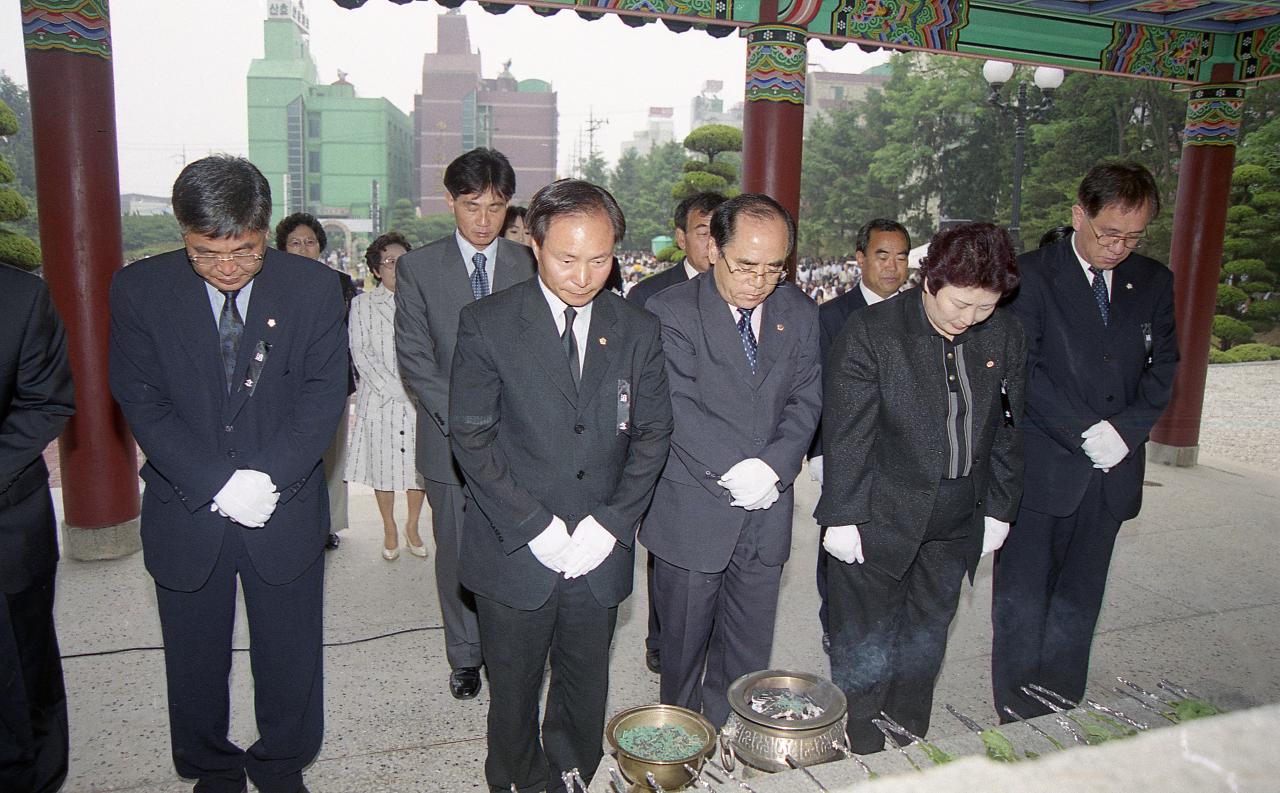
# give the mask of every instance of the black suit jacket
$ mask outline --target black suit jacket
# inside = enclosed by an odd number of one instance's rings
[[[235,388],[228,394],[220,354],[217,323],[205,286],[181,250],[146,259],[117,272],[111,290],[110,380],[112,392],[148,460],[140,473],[146,485],[140,519],[146,568],[163,587],[190,592],[204,585],[216,561],[228,521],[209,509],[213,498],[237,468],[268,473],[281,495],[273,516],[262,529],[238,528],[259,576],[274,585],[294,580],[321,554],[328,527],[328,506],[321,456],[331,441],[347,401],[348,341],[338,274],[302,257],[268,248],[261,271],[255,276],[237,361]]]
[[[688,280],[688,274],[682,261],[656,274],[651,275],[634,285],[627,294],[627,299],[643,309],[650,298],[667,288]]]
[[[855,286],[835,299],[823,303],[819,305],[820,347],[821,360],[824,367],[835,339],[839,334],[850,314],[856,310],[867,307],[866,299],[859,286]],[[808,455],[810,459],[823,455],[821,423],[818,428]]]
[[[65,332],[42,280],[36,276],[0,263],[0,383],[0,593],[17,593],[29,587],[35,580],[53,573],[58,558],[55,518],[42,451],[57,437],[74,410],[74,396],[70,369],[67,360]]]
[[[673,423],[658,320],[606,290],[595,297],[588,336],[577,341],[587,347],[580,382],[576,390],[552,314],[536,277],[462,308],[450,388],[450,422],[454,452],[465,477],[470,497],[462,534],[460,579],[470,591],[514,608],[535,609],[547,601],[558,575],[539,563],[527,546],[558,515],[571,531],[590,514],[618,540],[608,558],[585,578],[601,606],[615,606],[631,592],[635,532],[666,458]]]
[[[1027,463],[1025,507],[1048,515],[1065,516],[1076,512],[1094,469],[1082,446],[1081,432],[1102,420],[1109,420],[1128,445],[1130,454],[1101,478],[1103,497],[1114,518],[1121,521],[1134,517],[1140,510],[1145,463],[1144,442],[1169,401],[1179,354],[1175,338],[1172,273],[1160,263],[1134,252],[1113,270],[1109,326],[1104,326],[1093,293],[1068,237],[1056,243],[1019,256],[1022,284],[1011,306],[1025,327],[1028,344],[1025,438]]]
[[[923,312],[920,289],[913,289],[852,314],[835,342],[825,373],[823,423],[827,430],[822,494],[814,516],[822,526],[858,525],[867,562],[900,580],[919,549],[945,468],[947,389],[943,374],[942,343]],[[1022,491],[1022,461],[1021,418],[1026,341],[1017,317],[1001,307],[985,322],[968,330],[964,339],[964,360],[971,387],[972,445],[975,503],[966,562],[971,575],[980,556],[984,515],[1011,522],[1016,516]],[[1001,384],[1005,384],[1015,424],[1011,426],[1004,420]]]

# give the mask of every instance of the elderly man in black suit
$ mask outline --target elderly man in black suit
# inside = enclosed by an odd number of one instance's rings
[[[42,451],[57,437],[74,410],[73,389],[64,330],[42,280],[0,261],[0,387],[0,718],[0,790],[49,793],[60,789],[68,770],[68,723],[61,662],[53,618],[55,575],[58,557],[55,515]]]
[[[919,736],[927,734],[933,691],[966,570],[971,579],[980,555],[1000,546],[1016,513],[1021,491],[1021,442],[1019,429],[1026,341],[1016,316],[996,304],[1017,286],[1018,275],[1009,234],[990,224],[974,223],[937,233],[921,269],[923,286],[852,314],[836,341],[826,368],[823,419],[828,470],[815,516],[827,528],[832,677],[848,698],[850,748],[863,754],[883,750],[885,738],[871,722],[882,710]]]
[[[825,364],[835,339],[839,334],[850,314],[859,309],[878,303],[895,295],[906,283],[911,236],[902,224],[892,219],[876,218],[864,224],[857,232],[855,257],[862,274],[858,287],[819,306],[821,359]],[[819,617],[822,629],[822,646],[829,653],[828,596],[826,574],[827,556],[820,543],[817,553],[816,581],[820,600]],[[810,477],[821,485],[823,480],[822,432],[820,425],[809,453]],[[825,538],[825,527],[819,541]]]
[[[348,365],[345,313],[338,274],[304,258],[266,247],[272,201],[269,185],[259,170],[244,159],[219,154],[188,164],[174,181],[173,208],[186,248],[142,260],[117,273],[111,288],[110,388],[145,456],[141,529],[146,568],[153,575],[164,645],[173,759],[180,775],[197,779],[196,793],[236,793],[247,789],[246,776],[263,793],[305,792],[301,771],[319,751],[323,730],[322,617],[324,546],[330,525],[322,459],[346,404]],[[238,578],[249,621],[258,739],[246,750],[228,740],[229,686]]]
[[[480,667],[484,663],[473,595],[459,583],[460,537],[464,520],[463,481],[451,448],[448,399],[460,309],[482,298],[530,279],[535,265],[528,246],[500,237],[508,204],[516,189],[516,173],[505,156],[496,150],[478,147],[453,160],[445,170],[446,201],[457,222],[455,232],[404,255],[397,264],[395,338],[397,358],[404,381],[418,404],[417,467],[424,478],[436,546],[435,563],[436,585],[443,620],[446,653],[451,669],[448,685],[454,699],[473,699],[481,689]]]
[[[638,283],[626,294],[628,300],[644,307],[649,298],[667,288],[695,277],[711,267],[708,243],[710,239],[710,220],[715,209],[726,200],[723,195],[710,191],[697,193],[681,201],[674,212],[675,244],[686,253],[684,261]],[[646,568],[646,580],[649,602],[648,633],[646,637],[646,665],[652,673],[660,673],[660,624],[653,595],[654,557],[649,553]]]
[[[1084,695],[1092,637],[1100,609],[1113,546],[1122,522],[1136,516],[1140,509],[1145,466],[1144,445],[1152,427],[1169,403],[1178,356],[1174,327],[1173,276],[1165,266],[1133,251],[1144,243],[1146,227],[1161,205],[1155,181],[1144,167],[1130,162],[1096,165],[1081,182],[1072,211],[1073,235],[1019,257],[1024,282],[1012,307],[1026,328],[1028,347],[1025,437],[1027,466],[1026,491],[1013,535],[997,557],[994,581],[993,681],[997,710],[1003,720],[1013,719],[1006,707],[1027,718],[1045,712],[1040,703],[1021,694],[1019,687],[1036,682],[1078,702]]]
[[[474,593],[491,690],[486,777],[492,791],[562,791],[561,773],[577,768],[589,780],[600,760],[608,682],[608,654],[619,605],[632,590],[635,531],[667,456],[672,420],[658,321],[603,288],[612,268],[614,246],[625,234],[623,214],[608,191],[580,180],[560,180],[537,192],[526,216],[538,265],[538,277],[465,307],[461,312],[450,394],[450,421],[454,451],[466,479],[468,498],[462,537],[461,582]],[[540,736],[537,721],[543,669],[550,654],[551,678]]]
[[[702,711],[717,728],[725,723],[729,710],[727,688],[734,679],[769,664],[782,566],[790,555],[794,483],[818,422],[821,396],[817,306],[801,290],[783,281],[795,238],[794,220],[773,198],[760,194],[743,194],[720,205],[711,217],[711,270],[655,296],[647,305],[661,319],[675,425],[670,454],[639,538],[656,557],[653,590],[661,626],[661,701]]]

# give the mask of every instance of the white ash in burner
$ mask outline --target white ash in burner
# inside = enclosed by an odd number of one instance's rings
[[[784,688],[760,688],[753,691],[748,702],[753,711],[774,720],[793,721],[812,719],[821,716],[825,710],[807,693],[797,692]]]

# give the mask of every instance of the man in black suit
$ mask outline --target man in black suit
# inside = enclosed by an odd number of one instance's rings
[[[0,708],[0,790],[48,793],[59,790],[67,773],[68,733],[65,691],[53,615],[55,574],[58,556],[54,507],[48,484],[48,472],[42,455],[74,411],[74,398],[64,330],[42,280],[0,261],[0,377]]]
[[[783,281],[794,244],[795,225],[785,208],[763,194],[743,194],[720,205],[712,216],[710,249],[713,269],[665,291],[647,303],[661,321],[675,425],[669,456],[639,538],[656,558],[653,591],[661,623],[661,701],[702,711],[717,728],[728,718],[727,687],[740,675],[765,668],[769,663],[782,567],[790,554],[795,479],[819,418],[821,395],[817,306],[800,289]]]
[[[452,372],[450,415],[454,452],[466,478],[468,495],[462,539],[461,579],[476,598],[481,638],[491,688],[486,775],[491,791],[561,791],[561,773],[576,768],[589,780],[600,760],[608,682],[608,655],[619,603],[631,592],[635,531],[667,456],[672,420],[658,321],[603,288],[612,267],[614,245],[626,231],[622,213],[608,191],[580,180],[560,180],[537,192],[526,216],[539,276],[462,309]],[[549,653],[551,674],[541,735],[537,723],[542,677]]]
[[[850,314],[859,309],[878,303],[895,295],[906,283],[911,236],[902,224],[892,219],[876,218],[864,224],[857,232],[855,257],[862,275],[857,287],[834,299],[821,304],[819,310],[821,359],[825,365],[835,339],[839,334]],[[822,629],[822,646],[829,653],[828,595],[826,575],[827,553],[820,547],[825,535],[825,527],[821,533],[817,555],[817,588],[820,599],[819,617]],[[820,424],[809,453],[809,469],[811,478],[821,486],[823,479],[822,430]]]
[[[712,265],[708,248],[711,216],[715,209],[726,200],[723,195],[713,192],[701,192],[682,200],[674,212],[675,237],[676,245],[687,254],[684,261],[638,283],[627,293],[627,299],[643,308],[649,298],[668,287],[686,281],[709,269]],[[653,595],[654,556],[648,553],[646,572],[649,611],[645,658],[647,668],[655,674],[661,672],[660,637],[660,624]]]
[[[823,422],[827,430],[825,453],[831,464],[814,517],[827,528],[832,677],[845,693],[849,709],[847,731],[852,751],[866,754],[884,749],[884,737],[872,723],[882,710],[919,736],[927,734],[934,687],[965,572],[972,578],[979,556],[1000,546],[1015,515],[1021,491],[1021,442],[1018,428],[1026,345],[1017,318],[996,304],[1019,283],[1010,236],[992,224],[972,223],[937,233],[921,269],[923,285],[852,315],[834,344],[825,374]]]
[[[346,404],[348,361],[343,299],[337,274],[301,257],[266,247],[271,207],[269,184],[246,159],[218,154],[187,165],[174,183],[173,206],[186,248],[142,260],[117,273],[111,288],[110,385],[145,456],[141,530],[146,567],[154,579],[164,644],[173,758],[180,776],[197,779],[195,793],[234,793],[247,789],[246,776],[264,793],[303,792],[302,770],[318,753],[323,731],[322,638],[323,550],[328,531],[328,502],[321,459]],[[237,580],[242,588],[250,630],[258,740],[245,751],[228,740],[230,672]]]
[[[1141,506],[1146,441],[1150,430],[1169,402],[1178,355],[1174,330],[1173,277],[1165,266],[1133,251],[1144,243],[1146,227],[1161,205],[1151,173],[1134,163],[1109,163],[1093,167],[1080,184],[1072,214],[1073,235],[1019,257],[1023,283],[1012,306],[1026,329],[1028,345],[1025,439],[1027,464],[1025,494],[1013,534],[997,558],[994,581],[993,687],[1001,720],[1013,719],[1006,707],[1025,717],[1044,714],[1044,706],[1020,693],[1020,686],[1037,682],[1077,702],[1084,696],[1091,642],[1102,600],[1114,542],[1122,522],[1136,516]]]
[[[493,149],[476,148],[456,158],[445,170],[446,201],[457,223],[455,232],[404,255],[397,264],[395,335],[397,357],[405,383],[417,402],[418,422],[416,445],[417,468],[424,478],[436,546],[435,563],[436,586],[443,619],[447,659],[451,668],[448,687],[455,699],[473,699],[481,689],[480,668],[484,661],[474,599],[459,582],[460,534],[463,523],[464,498],[461,475],[451,449],[448,398],[460,309],[483,297],[529,279],[535,270],[530,248],[500,236],[508,204],[516,189],[516,174],[504,154]]]
[[[667,288],[685,281],[709,269],[712,264],[708,252],[708,242],[710,238],[710,218],[715,209],[726,200],[723,195],[713,192],[701,192],[682,200],[674,211],[675,243],[686,255],[682,263],[672,266],[637,283],[627,294],[628,300],[643,308],[650,297]]]

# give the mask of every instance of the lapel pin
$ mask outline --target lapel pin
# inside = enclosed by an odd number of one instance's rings
[[[785,330],[785,325],[780,323],[776,325],[776,329],[779,333]]]
[[[1126,286],[1126,289],[1133,289],[1133,286],[1131,282],[1127,282],[1125,286]]]
[[[250,377],[243,382],[244,388],[253,388],[253,381]]]
[[[267,327],[274,328],[277,324],[275,318],[267,318]]]
[[[264,353],[261,351],[257,351],[254,356],[254,360],[261,363],[264,359]]]
[[[598,343],[602,346],[607,346],[607,338],[603,337],[598,338]]]
[[[992,360],[988,360],[986,363],[986,367],[989,368],[994,368],[995,364],[996,363]]]

